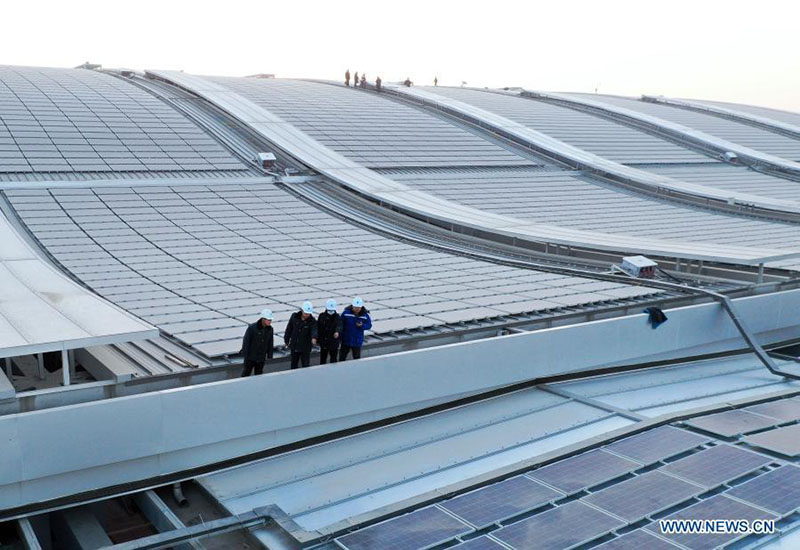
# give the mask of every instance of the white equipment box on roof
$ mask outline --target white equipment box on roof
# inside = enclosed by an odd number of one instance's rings
[[[657,263],[644,256],[638,255],[639,256],[624,257],[622,260],[622,269],[633,277],[648,278],[655,278],[655,271],[657,267]]]

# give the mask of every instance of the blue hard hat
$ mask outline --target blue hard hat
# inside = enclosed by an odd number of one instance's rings
[[[328,299],[326,303],[326,309],[330,311],[335,311],[337,307],[337,305],[336,300],[332,299]]]
[[[310,301],[305,301],[302,306],[302,310],[304,313],[311,314],[313,313],[313,306]]]
[[[356,296],[358,297],[353,298],[352,302],[352,306],[357,307],[363,307],[364,305],[364,300],[360,297]]]

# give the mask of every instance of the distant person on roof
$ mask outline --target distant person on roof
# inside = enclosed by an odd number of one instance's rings
[[[345,73],[345,82],[346,86],[350,87],[350,81],[351,75],[349,69],[347,69]]]
[[[382,87],[382,80],[379,76],[377,77],[376,78],[375,85],[376,91],[380,92]]]
[[[357,71],[354,74],[353,87],[357,87],[359,84],[359,75]]]
[[[434,79],[434,86],[438,86],[438,77],[435,76]]]
[[[413,83],[408,76],[405,81],[402,83],[407,87],[411,87]]]
[[[366,76],[365,74],[362,74],[360,82],[360,86],[361,88],[365,88],[367,87],[367,83]]]
[[[247,377],[254,371],[256,375],[262,374],[266,360],[273,358],[274,343],[273,336],[273,329],[271,325],[273,318],[272,310],[265,309],[260,313],[260,318],[246,329],[240,354],[242,355],[244,362],[244,367],[241,377]]]
[[[317,323],[313,316],[313,306],[309,301],[305,301],[300,310],[293,313],[287,325],[284,335],[284,341],[291,354],[291,369],[297,369],[300,362],[304,368],[310,366],[310,354],[313,346],[316,345],[318,333]]]
[[[344,309],[342,316],[342,336],[339,360],[344,361],[351,350],[354,359],[359,359],[361,355],[361,350],[364,340],[364,332],[372,328],[372,320],[362,298],[355,296],[351,305]]]
[[[342,321],[340,316],[337,312],[337,302],[333,299],[329,299],[326,304],[326,310],[319,315],[317,320],[320,351],[320,365],[326,364],[329,356],[331,363],[336,363],[338,359],[339,346],[342,329]]]

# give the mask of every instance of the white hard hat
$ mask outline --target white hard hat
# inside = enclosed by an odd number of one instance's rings
[[[326,303],[326,309],[330,311],[335,311],[337,307],[337,304],[335,299],[328,299]]]
[[[352,306],[356,307],[360,307],[364,306],[364,300],[360,297],[356,296],[358,297],[353,298],[352,302]]]
[[[260,318],[269,320],[273,320],[273,312],[269,309],[265,309],[261,311]]]
[[[313,313],[313,306],[311,302],[309,301],[305,301],[302,306],[302,310],[304,313],[311,314]]]

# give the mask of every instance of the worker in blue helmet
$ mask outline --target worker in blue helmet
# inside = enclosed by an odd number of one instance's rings
[[[337,304],[335,299],[329,299],[326,303],[326,310],[318,315],[317,319],[318,331],[318,336],[320,348],[320,364],[326,364],[329,356],[331,364],[337,362],[342,326],[341,318],[337,311]]]
[[[317,340],[318,332],[317,323],[313,315],[313,306],[310,301],[305,301],[302,305],[300,310],[292,314],[285,331],[284,336],[284,341],[291,354],[291,369],[298,369],[298,364],[302,364],[302,368],[310,366],[310,354],[313,346],[317,344]]]
[[[361,350],[364,340],[364,332],[372,328],[372,321],[369,312],[365,306],[362,297],[355,297],[352,301],[351,305],[344,309],[341,315],[342,321],[341,346],[339,356],[340,361],[346,360],[348,355],[352,350],[353,359],[359,359],[361,355]]]
[[[261,313],[259,319],[255,322],[249,325],[245,332],[243,340],[242,348],[240,352],[244,362],[244,367],[241,377],[248,377],[253,371],[257,375],[262,374],[267,359],[272,359],[274,350],[273,329],[271,325],[273,318],[273,312],[269,309],[264,309]]]

